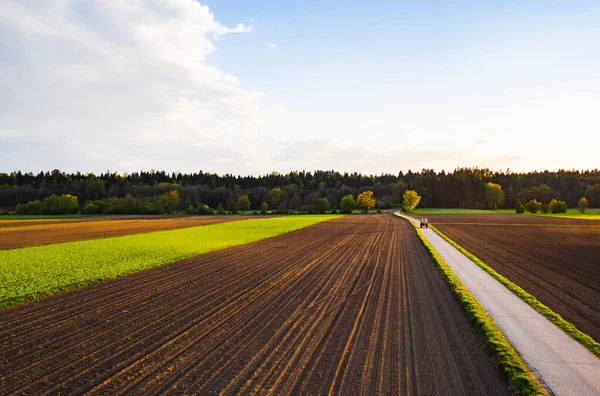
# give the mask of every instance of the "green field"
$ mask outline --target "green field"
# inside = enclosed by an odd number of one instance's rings
[[[340,217],[335,215],[309,215],[245,220],[211,225],[119,237],[65,243],[18,249],[0,251],[0,307],[102,281],[216,250],[265,239],[325,221]]]
[[[415,209],[412,213],[418,215],[443,214],[494,214],[500,211],[488,210],[466,209],[439,208],[423,208],[419,209]],[[512,212],[514,213],[514,209]]]

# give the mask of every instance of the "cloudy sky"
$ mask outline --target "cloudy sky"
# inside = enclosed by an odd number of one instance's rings
[[[0,0],[0,172],[52,170],[92,172],[114,171],[121,172],[156,169],[187,172],[201,170],[220,173],[255,174],[276,171],[327,169],[376,173],[428,168],[451,170],[461,165],[518,171],[567,168],[600,168],[600,4],[596,1],[399,1],[309,0],[305,1],[189,0]]]

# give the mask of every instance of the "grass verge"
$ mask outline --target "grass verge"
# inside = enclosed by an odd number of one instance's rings
[[[329,215],[314,215],[312,216],[291,216],[262,219],[253,219],[187,228],[110,238],[63,243],[34,247],[0,251],[0,308],[35,298],[48,295],[125,275],[209,252],[276,236],[318,223],[340,217]]]
[[[415,229],[421,241],[435,262],[457,297],[463,310],[467,315],[484,344],[498,365],[502,373],[516,391],[524,395],[547,395],[546,391],[532,374],[497,326],[477,301],[424,236],[420,229],[411,221],[407,220]]]
[[[458,250],[478,266],[501,283],[538,312],[561,329],[571,337],[588,349],[595,355],[600,358],[600,344],[591,337],[577,329],[576,326],[562,318],[559,314],[555,312],[520,287],[497,272],[461,246],[449,238],[440,231],[434,227],[430,226],[432,230]]]

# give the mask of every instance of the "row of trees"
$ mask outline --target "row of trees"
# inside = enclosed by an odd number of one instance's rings
[[[514,173],[510,171],[498,172],[476,168],[460,168],[450,172],[427,170],[394,174],[368,175],[330,171],[275,173],[258,176],[219,175],[202,172],[186,174],[157,171],[122,174],[108,172],[99,175],[78,173],[70,174],[55,170],[36,174],[19,172],[0,173],[0,210],[14,211],[17,206],[52,196],[70,195],[77,197],[81,203],[111,199],[125,199],[128,195],[135,199],[157,197],[174,191],[178,192],[180,199],[175,210],[184,212],[191,204],[194,208],[203,203],[214,209],[220,205],[225,209],[232,200],[236,205],[240,196],[247,195],[250,203],[250,210],[260,210],[263,203],[268,204],[268,210],[291,210],[312,211],[316,209],[318,199],[326,198],[332,208],[340,208],[342,199],[350,193],[355,197],[366,191],[372,191],[378,208],[388,208],[402,204],[404,191],[415,190],[421,197],[420,206],[446,208],[515,208],[517,203],[535,200],[548,203],[553,199],[566,202],[569,207],[575,207],[582,196],[587,198],[589,207],[600,207],[600,170]],[[146,201],[141,207],[156,205]]]
[[[53,195],[42,200],[35,200],[25,204],[18,204],[16,208],[16,214],[47,215],[74,214],[78,213],[89,214],[173,214],[177,212],[177,208],[180,203],[180,197],[177,190],[155,196],[136,198],[128,194],[123,198],[112,197],[100,200],[89,201],[80,208],[78,198],[67,193],[59,196]],[[236,201],[229,200],[225,208],[220,202],[215,209],[203,203],[197,205],[189,204],[185,211],[188,214],[219,214],[244,212],[251,209],[251,201],[247,194],[239,195]],[[366,191],[358,195],[356,201],[351,193],[343,197],[339,208],[342,213],[350,213],[357,208],[361,208],[366,212],[374,208],[377,204],[372,191]],[[332,205],[327,197],[317,198],[315,204],[308,207],[308,213],[327,213],[331,211],[337,212],[337,208]],[[268,213],[270,204],[275,207],[280,199],[275,197],[281,193],[276,191],[268,193],[270,203],[265,201],[260,206],[260,213]],[[287,209],[276,211],[280,213],[288,213]]]
[[[539,202],[535,199],[532,199],[524,205],[519,201],[516,206],[516,213],[525,213],[525,211],[532,213],[536,213],[540,212],[544,214],[552,213],[556,214],[561,213],[566,213],[568,208],[567,203],[564,201],[553,199],[547,204]],[[584,213],[588,207],[588,200],[584,197],[582,197],[577,204],[577,208],[580,213]]]
[[[16,211],[17,214],[45,215],[55,215],[74,214],[78,213],[80,209],[78,201],[78,198],[69,194],[64,194],[59,196],[53,195],[42,200],[35,200],[25,204],[17,204]]]

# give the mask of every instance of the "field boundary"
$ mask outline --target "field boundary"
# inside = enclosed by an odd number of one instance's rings
[[[525,395],[548,395],[546,391],[532,373],[495,323],[458,277],[453,272],[445,261],[424,236],[420,229],[410,220],[404,219],[412,225],[421,241],[445,278],[456,296],[463,310],[494,359],[503,375],[514,389]]]
[[[596,356],[600,358],[600,344],[587,334],[581,331],[573,324],[567,321],[560,315],[541,302],[535,297],[516,284],[497,272],[474,255],[445,235],[435,227],[430,225],[430,227],[433,231],[458,250],[475,264],[502,284],[526,303],[543,316],[585,347]]]

